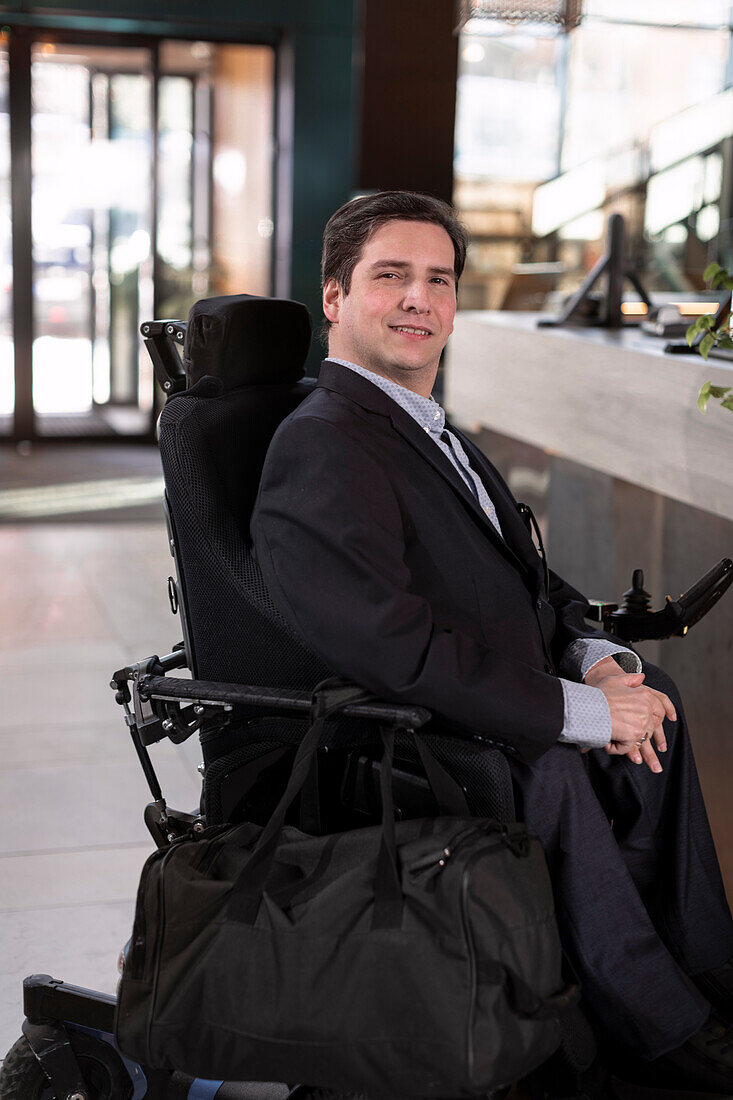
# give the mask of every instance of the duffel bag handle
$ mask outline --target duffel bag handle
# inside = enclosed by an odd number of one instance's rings
[[[396,844],[392,775],[394,751],[394,731],[381,728],[380,733],[383,744],[382,765],[380,771],[380,791],[382,806],[382,835],[374,884],[374,904],[372,928],[399,928],[402,922],[403,896]],[[466,818],[471,816],[463,790],[435,758],[428,747],[413,730],[416,748],[441,814]]]
[[[331,678],[320,683],[314,690],[311,711],[311,724],[296,753],[287,786],[258,840],[246,865],[233,885],[228,911],[231,920],[253,924],[262,899],[263,890],[271,869],[282,826],[289,808],[306,781],[322,735],[326,720],[337,711],[354,702],[361,702],[373,696],[366,690],[336,678]]]
[[[326,720],[351,703],[360,702],[373,697],[368,691],[338,678],[331,678],[320,683],[314,690],[311,711],[311,724],[296,753],[286,789],[261,834],[246,865],[233,885],[228,911],[231,920],[254,924],[274,859],[281,830],[288,810],[312,773]],[[392,768],[394,752],[394,730],[379,727],[383,746],[380,788],[382,807],[382,833],[374,885],[374,911],[372,927],[401,927],[403,899],[396,844],[392,782]],[[429,748],[413,731],[416,747],[441,813],[466,818],[470,814],[463,790],[435,758]]]

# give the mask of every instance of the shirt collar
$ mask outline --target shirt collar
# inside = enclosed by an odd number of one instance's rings
[[[382,376],[349,361],[329,357],[329,361],[339,364],[352,370],[377,386],[405,410],[426,431],[438,437],[442,434],[445,424],[445,412],[432,396],[427,398]]]

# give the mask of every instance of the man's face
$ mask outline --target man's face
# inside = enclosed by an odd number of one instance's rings
[[[434,223],[397,220],[385,223],[369,238],[354,269],[348,295],[334,280],[329,280],[324,288],[323,306],[325,315],[332,323],[329,333],[329,356],[353,362],[419,392],[431,390],[441,353],[452,331],[456,305],[456,287],[453,244],[446,230]]]

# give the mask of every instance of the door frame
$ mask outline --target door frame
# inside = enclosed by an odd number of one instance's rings
[[[203,41],[214,44],[269,46],[274,49],[273,86],[271,204],[275,228],[270,241],[270,293],[282,293],[283,263],[289,267],[291,219],[278,217],[279,212],[292,205],[292,112],[290,98],[282,95],[281,78],[291,68],[287,39],[278,32],[223,35],[221,25],[215,29],[202,26],[195,33],[171,27],[171,33],[153,35],[136,33],[91,31],[58,26],[30,26],[24,22],[13,23],[6,15],[4,27],[9,63],[10,164],[13,286],[11,311],[14,354],[15,397],[11,432],[0,438],[0,442],[73,442],[82,438],[86,442],[153,442],[157,420],[164,398],[157,384],[146,430],[140,434],[118,435],[114,433],[52,436],[39,434],[32,393],[32,354],[34,323],[32,228],[31,219],[32,172],[31,153],[31,53],[34,42],[47,41],[78,45],[142,48],[151,51],[151,129],[153,134],[150,181],[154,311],[157,317],[160,263],[157,246],[158,206],[158,117],[159,47],[165,41]],[[283,195],[289,183],[291,194]]]

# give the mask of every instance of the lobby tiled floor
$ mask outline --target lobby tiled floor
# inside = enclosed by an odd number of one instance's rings
[[[22,978],[39,971],[79,984],[114,993],[119,950],[130,935],[137,882],[142,865],[153,845],[141,818],[149,793],[109,685],[110,673],[121,665],[170,648],[180,638],[180,627],[167,605],[166,580],[172,566],[162,519],[66,523],[61,518],[0,526],[0,960],[0,1059],[20,1033]],[[164,791],[172,805],[191,810],[199,798],[198,745],[195,740],[177,748],[167,742],[152,749]]]

